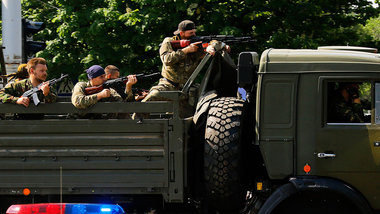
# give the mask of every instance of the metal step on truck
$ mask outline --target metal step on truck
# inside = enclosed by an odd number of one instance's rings
[[[218,50],[214,58],[206,55],[182,91],[161,93],[171,101],[116,103],[99,103],[87,110],[76,109],[72,104],[61,99],[56,103],[25,107],[1,103],[0,111],[4,118],[0,122],[0,182],[1,212],[13,203],[79,202],[101,202],[118,203],[128,212],[147,212],[133,210],[138,198],[142,200],[143,207],[154,207],[158,213],[238,213],[253,214],[298,213],[350,213],[361,214],[380,213],[380,55],[372,48],[348,47],[322,47],[313,50],[269,49],[259,55],[253,51],[240,53],[237,67],[223,50]],[[150,117],[142,119],[75,119],[66,115],[88,113],[130,113],[134,112],[149,113]],[[181,101],[186,100],[189,88],[200,72],[204,74],[199,89],[199,98],[192,115],[183,115]],[[45,114],[44,119],[32,120],[11,119],[13,114],[41,114]],[[243,97],[237,95],[238,87],[247,91]]]

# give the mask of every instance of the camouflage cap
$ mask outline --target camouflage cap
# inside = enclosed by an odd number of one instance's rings
[[[194,22],[190,20],[183,20],[185,21],[181,21],[178,25],[178,29],[172,33],[174,33],[174,35],[175,35],[179,34],[181,30],[182,31],[191,30],[196,28]]]

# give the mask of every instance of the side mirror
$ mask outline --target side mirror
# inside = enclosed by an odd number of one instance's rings
[[[257,53],[255,52],[241,52],[239,55],[237,73],[237,82],[239,86],[244,88],[244,87],[252,85],[256,83],[257,81],[257,75],[259,63],[259,57]]]

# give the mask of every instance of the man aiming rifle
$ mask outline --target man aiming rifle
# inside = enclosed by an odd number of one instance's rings
[[[198,47],[203,41],[198,41],[194,43],[190,43],[186,46],[177,48],[178,47],[174,45],[182,40],[192,41],[190,40],[196,37],[196,28],[194,22],[189,20],[185,20],[179,23],[178,28],[174,33],[174,37],[169,37],[165,38],[160,47],[160,57],[163,64],[161,74],[163,78],[161,78],[158,85],[151,88],[149,94],[142,101],[142,102],[158,100],[165,100],[159,96],[159,91],[170,91],[181,90],[185,83],[196,68],[206,53],[213,55],[216,53],[213,45],[209,45],[206,50]],[[225,46],[228,51],[230,46]]]
[[[128,76],[111,79],[109,79],[102,84],[101,85],[89,87],[85,88],[85,95],[89,95],[100,92],[104,89],[109,89],[111,88],[117,91],[121,91],[119,90],[125,87],[122,86],[126,85],[126,90],[124,91],[128,91],[132,90],[132,86],[131,84],[129,89],[128,85],[129,77],[133,76],[138,79],[151,78],[153,78],[161,75],[160,74],[159,72],[155,72],[157,73],[147,74],[142,74],[130,75]],[[135,100],[140,100],[135,97]],[[140,98],[141,99],[144,97]]]
[[[173,47],[172,45],[181,40],[190,40],[196,37],[196,28],[194,22],[188,20],[184,20],[178,24],[178,29],[174,33],[174,37],[166,37],[162,43],[159,51],[162,64],[162,71],[161,73],[162,77],[159,81],[158,85],[151,88],[149,94],[141,102],[151,101],[168,100],[159,95],[161,91],[174,91],[181,90],[191,75],[204,57],[206,53],[211,55],[215,54],[215,47],[218,43],[213,41],[205,50],[199,47],[202,41],[191,43],[184,47],[178,48]],[[132,119],[143,118],[148,114],[139,114],[141,113],[132,115]],[[225,49],[229,52],[230,48],[226,44]],[[189,100],[195,100],[189,93]],[[195,96],[197,88],[194,86],[194,95]],[[194,106],[194,103],[189,104]]]
[[[103,87],[103,85],[106,81],[106,75],[104,70],[101,66],[97,65],[93,65],[86,71],[89,81],[87,82],[79,82],[74,86],[72,96],[72,102],[74,106],[80,109],[85,109],[95,104],[99,101],[113,102],[116,101],[123,101],[122,97],[112,88]],[[129,75],[126,79],[126,94],[128,94],[126,101],[131,101],[132,97],[133,97],[132,92],[132,87],[137,81],[135,75]],[[93,91],[89,92],[85,90],[92,87]]]
[[[116,79],[120,77],[120,73],[119,68],[113,65],[107,65],[104,70],[106,75],[106,81]],[[125,83],[123,84],[119,84],[115,87],[113,87],[120,96],[124,99],[128,98],[127,97],[127,95],[125,92],[126,87]]]
[[[102,85],[108,85],[119,93],[123,99],[125,99],[127,95],[125,93],[125,89],[126,77],[120,78],[120,73],[119,68],[113,65],[107,65],[105,69],[106,77],[107,81]],[[143,99],[148,94],[146,90],[141,90],[133,88],[134,89],[132,89],[135,101],[138,101]],[[156,77],[160,77],[160,73],[154,73],[152,74],[146,74],[148,75],[142,74],[137,74],[136,77],[138,77],[138,80],[149,79],[156,79]]]

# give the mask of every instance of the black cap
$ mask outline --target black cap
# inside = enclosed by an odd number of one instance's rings
[[[106,73],[105,72],[103,68],[101,66],[97,65],[95,65],[91,66],[89,69],[88,68],[86,72],[87,72],[88,79],[92,79],[102,75]]]
[[[178,25],[178,28],[175,32],[174,30],[174,35],[176,35],[180,33],[180,31],[185,31],[195,29],[195,25],[193,21],[189,20],[183,20],[185,21],[181,21]]]

